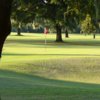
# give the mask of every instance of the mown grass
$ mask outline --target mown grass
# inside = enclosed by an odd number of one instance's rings
[[[38,34],[23,34],[25,35],[19,37],[12,34],[13,35],[9,36],[6,42],[3,52],[3,57],[0,63],[0,95],[2,99],[3,100],[85,100],[99,100],[100,98],[100,51],[99,53],[100,45],[100,38],[98,35],[96,40],[93,40],[91,36],[75,35],[71,34],[69,39],[64,39],[65,43],[56,43],[54,42],[55,38],[55,35],[51,34],[47,36],[47,44],[45,47],[44,39],[44,35]]]

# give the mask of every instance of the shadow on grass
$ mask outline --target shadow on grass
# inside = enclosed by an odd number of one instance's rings
[[[78,82],[64,81],[60,80],[48,79],[47,78],[35,75],[26,74],[24,73],[16,72],[8,70],[4,70],[0,69],[0,78],[6,80],[4,79],[9,79],[5,81],[10,81],[11,80],[13,81],[9,83],[12,84],[13,84],[14,81],[16,81],[17,83],[18,79],[20,83],[24,85],[25,85],[25,81],[30,87],[31,84],[31,86],[38,85],[43,86],[41,85],[46,86],[52,86],[56,87],[69,88],[67,87],[75,89],[73,88],[88,89],[98,88],[96,89],[100,90],[100,84],[94,84]],[[10,85],[8,83],[9,82],[5,83],[5,84]],[[0,85],[2,82],[4,81],[0,81]],[[28,82],[34,82],[32,83],[27,83]],[[3,87],[5,88],[6,86],[6,85]],[[1,84],[0,87],[2,88]]]
[[[91,41],[87,40],[82,40],[84,41],[80,40],[74,40],[70,41],[72,40],[68,41],[70,40],[60,43],[54,42],[54,41],[49,39],[48,41],[47,39],[47,46],[52,46],[54,48],[56,46],[63,46],[61,47],[66,48],[68,44],[69,45],[72,46],[70,45],[75,46],[100,46],[100,41],[98,40],[89,40]],[[7,43],[17,43],[31,45],[44,45],[44,42],[46,42],[42,39],[25,39],[27,40],[19,39],[21,40],[17,39],[19,40],[13,39],[9,40],[7,40]],[[41,46],[41,48],[42,48],[42,47]]]
[[[17,100],[15,99],[11,99],[12,98],[19,96],[28,98],[26,99],[29,100],[30,100],[29,97],[41,97],[38,99],[31,99],[34,100],[62,100],[58,98],[63,98],[63,100],[66,100],[65,98],[69,96],[74,98],[70,99],[69,97],[70,100],[79,100],[77,99],[78,95],[80,98],[81,96],[90,97],[86,100],[94,100],[90,98],[94,96],[96,100],[95,94],[97,97],[98,95],[100,100],[100,98],[99,93],[100,95],[100,85],[98,84],[83,83],[79,82],[62,81],[60,80],[49,79],[42,77],[34,75],[31,75],[23,73],[16,72],[12,71],[4,70],[0,70],[0,94],[1,98],[5,98],[7,99],[1,99],[4,100]],[[51,97],[57,97],[56,99],[52,99]],[[10,97],[10,99],[9,99],[6,98],[8,97]],[[81,100],[85,100],[83,99],[78,99]],[[43,97],[43,99],[40,98]],[[16,99],[19,100],[21,99]]]
[[[100,55],[96,54],[28,54],[24,53],[26,54],[14,53],[4,53],[3,56],[79,56],[77,57],[86,56],[93,56],[91,57],[96,56],[100,56]]]

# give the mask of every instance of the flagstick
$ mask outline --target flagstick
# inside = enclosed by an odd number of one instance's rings
[[[48,31],[47,27],[44,28],[45,40],[45,52],[47,48],[46,49],[47,41],[47,35]]]
[[[46,49],[47,41],[47,34],[45,34],[45,52],[47,48]]]

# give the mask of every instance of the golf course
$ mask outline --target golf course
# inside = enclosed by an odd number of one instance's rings
[[[87,35],[87,36],[80,34],[71,34],[70,33],[69,38],[65,38],[64,34],[63,33],[63,38],[64,42],[62,43],[56,43],[55,40],[55,34],[48,34],[45,38],[45,34],[39,34],[23,33],[22,36],[17,36],[16,33],[12,33],[7,39],[3,49],[3,53],[2,58],[0,62],[0,100],[100,100],[100,35],[97,35],[95,40],[92,35]],[[45,44],[45,40],[46,38],[46,42]]]

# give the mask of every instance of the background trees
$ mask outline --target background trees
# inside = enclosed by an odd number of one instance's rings
[[[92,22],[92,19],[90,15],[88,13],[86,17],[81,23],[81,33],[84,33],[86,35],[87,34],[94,33],[96,31],[96,27],[95,26]]]
[[[17,29],[18,36],[19,35],[21,35],[21,28],[24,24],[31,23],[32,23],[35,16],[35,14],[31,9],[30,11],[31,5],[30,3],[32,2],[29,2],[28,5],[26,1],[28,0],[23,0],[17,1],[19,0],[14,0],[13,4],[12,17],[12,23]]]
[[[43,20],[48,20],[47,22],[53,23],[52,24],[52,25],[56,31],[56,40],[57,42],[61,42],[63,41],[62,36],[62,29],[64,33],[65,32],[67,38],[68,36],[68,32],[70,31],[75,32],[76,29],[80,30],[78,32],[82,31],[81,30],[81,26],[80,28],[82,21],[83,23],[85,19],[86,20],[88,14],[90,16],[91,20],[91,24],[94,28],[95,26],[98,33],[99,29],[99,19],[100,13],[99,8],[100,3],[99,0],[19,0],[21,1],[15,0],[13,6],[14,4],[13,9],[12,18],[16,24],[18,30],[18,34],[20,35],[20,31],[19,31],[22,24],[32,23],[37,17]],[[88,22],[87,25],[85,25],[87,28]],[[43,27],[47,24],[45,22],[45,25]],[[90,27],[91,33],[92,31]],[[94,33],[94,37],[95,39],[95,35]],[[85,32],[86,34],[86,31]]]

